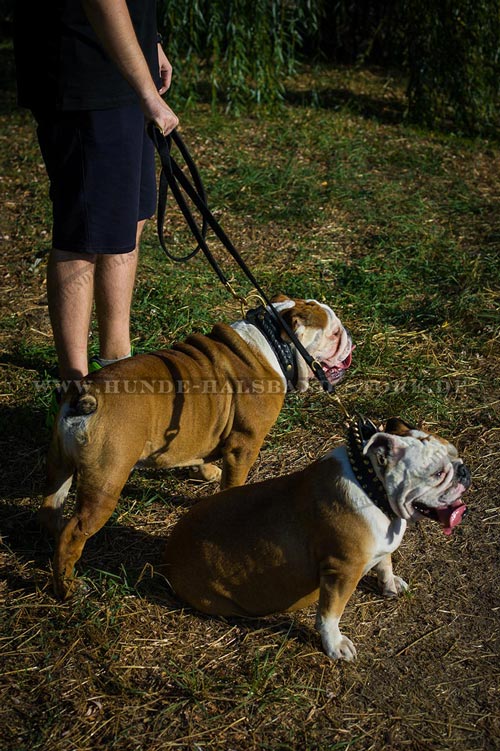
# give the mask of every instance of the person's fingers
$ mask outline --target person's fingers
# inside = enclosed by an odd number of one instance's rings
[[[160,116],[155,117],[152,122],[157,126],[164,136],[168,135],[172,131],[178,126],[179,122],[178,118],[173,111],[169,108]]]
[[[161,46],[158,47],[159,65],[159,71],[162,85],[159,91],[160,94],[164,94],[170,87],[172,79],[172,66],[169,60],[165,54]]]
[[[165,93],[170,87],[172,79],[172,67],[169,65],[161,68],[160,75],[162,83],[162,87],[160,89],[160,94]]]

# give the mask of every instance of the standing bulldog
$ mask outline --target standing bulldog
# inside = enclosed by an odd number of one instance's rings
[[[71,591],[74,565],[81,555],[85,542],[101,528],[112,514],[131,469],[140,461],[166,468],[197,465],[204,479],[219,479],[220,470],[207,462],[222,456],[221,486],[225,488],[243,484],[267,434],[278,417],[290,380],[298,391],[306,390],[313,373],[266,309],[262,308],[232,325],[217,324],[208,336],[196,334],[166,350],[122,360],[86,377],[79,389],[73,385],[63,399],[54,428],[48,459],[46,491],[40,512],[42,522],[56,537],[53,576],[56,594],[63,598]],[[331,308],[316,301],[279,297],[273,303],[312,358],[321,363],[324,373],[332,384],[341,380],[351,362],[352,343],[345,329]],[[62,508],[76,470],[78,478],[76,509],[67,523],[63,523]]]
[[[407,583],[393,573],[391,555],[401,543],[408,521],[426,518],[438,521],[447,536],[459,524],[466,510],[460,498],[470,484],[469,472],[451,444],[431,434],[411,428],[399,419],[391,418],[381,432],[369,421],[361,421],[349,431],[348,443],[303,470],[290,475],[227,490],[200,501],[175,526],[167,543],[162,571],[175,593],[195,608],[207,613],[228,616],[259,616],[302,608],[318,600],[316,624],[326,655],[350,661],[357,655],[354,645],[339,629],[339,622],[347,602],[362,576],[374,567],[381,592],[387,596],[396,596],[407,589]]]

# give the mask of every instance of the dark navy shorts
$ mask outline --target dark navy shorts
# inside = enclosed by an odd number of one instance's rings
[[[154,147],[146,132],[143,113],[138,105],[133,104],[109,110],[44,113],[34,112],[38,124],[37,135],[50,181],[50,195],[53,206],[53,247],[58,250],[82,253],[124,253],[132,251],[136,244],[137,223],[152,216],[155,212],[156,196],[156,181]]]

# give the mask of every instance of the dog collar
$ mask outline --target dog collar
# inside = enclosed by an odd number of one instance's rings
[[[245,319],[254,326],[265,336],[277,358],[287,383],[287,387],[288,391],[295,390],[297,383],[297,370],[295,354],[290,344],[282,339],[282,331],[277,320],[262,305],[247,311]]]
[[[371,420],[359,417],[349,424],[347,435],[347,453],[354,473],[361,487],[375,505],[386,515],[390,518],[397,518],[390,504],[384,488],[376,474],[370,459],[363,452],[364,447],[370,438],[379,431]]]

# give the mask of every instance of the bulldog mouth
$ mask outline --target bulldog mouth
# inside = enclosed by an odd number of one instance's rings
[[[326,376],[330,383],[333,383],[338,381],[344,377],[345,373],[350,366],[352,362],[352,349],[347,357],[338,364],[331,366],[327,362],[321,361],[321,366]]]
[[[448,506],[433,508],[429,507],[417,502],[413,503],[414,509],[420,514],[432,520],[438,521],[441,525],[443,533],[450,536],[454,528],[460,524],[467,511],[467,507],[458,499]]]

